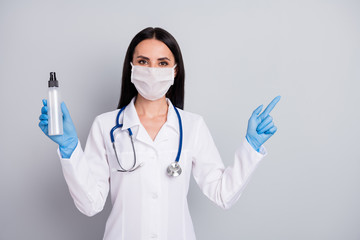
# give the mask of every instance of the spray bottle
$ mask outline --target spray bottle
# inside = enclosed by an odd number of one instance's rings
[[[56,73],[54,72],[50,72],[50,79],[48,82],[48,105],[47,103],[48,109],[48,133],[50,136],[53,135],[63,135],[63,120],[61,108],[60,103],[61,105],[60,99],[59,84],[56,78]]]

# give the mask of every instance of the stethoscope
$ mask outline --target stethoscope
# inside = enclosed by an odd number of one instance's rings
[[[126,129],[128,130],[131,141],[133,151],[134,155],[134,162],[132,167],[128,169],[123,168],[118,158],[118,155],[116,150],[114,137],[113,132],[118,128],[120,128],[124,125],[119,123],[119,118],[122,112],[126,107],[125,105],[123,108],[121,108],[117,115],[116,120],[116,125],[111,129],[110,133],[110,137],[117,161],[121,169],[116,171],[121,172],[132,172],[134,171],[143,165],[143,163],[142,163],[137,166],[136,165],[136,154],[133,139],[133,134],[130,128]],[[173,105],[174,108],[178,118],[180,131],[179,145],[177,155],[175,161],[170,164],[167,169],[167,174],[174,177],[178,176],[181,174],[182,170],[179,164],[180,155],[181,155],[182,144],[183,134],[181,118],[179,113],[175,106]]]

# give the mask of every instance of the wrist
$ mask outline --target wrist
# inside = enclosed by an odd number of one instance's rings
[[[253,148],[255,150],[258,152],[260,152],[260,147],[257,143],[256,145],[256,141],[252,140],[250,136],[247,134],[246,133],[246,138],[248,142]]]
[[[77,138],[66,142],[66,144],[60,145],[59,144],[59,149],[62,157],[65,158],[70,158],[73,152],[77,146],[78,142],[78,140]]]

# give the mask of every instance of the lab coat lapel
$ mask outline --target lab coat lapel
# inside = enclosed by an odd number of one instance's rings
[[[129,127],[132,131],[135,139],[151,146],[153,145],[152,141],[150,137],[147,133],[145,128],[142,125],[138,116],[134,105],[135,100],[135,96],[124,110],[123,125],[122,130],[126,130],[126,132]]]
[[[160,142],[168,140],[169,136],[169,130],[174,130],[179,136],[179,125],[177,116],[171,101],[167,97],[167,102],[169,106],[168,109],[167,120],[160,130],[154,141],[151,138],[144,127],[141,123],[136,111],[134,103],[135,101],[135,96],[124,110],[123,125],[122,130],[126,130],[129,128],[131,128],[136,139],[150,146],[153,146],[155,142]],[[137,128],[133,127],[137,125]]]
[[[141,123],[138,128],[137,135],[136,133],[136,138],[137,140],[142,142],[150,146],[153,146],[154,144],[153,140],[151,138],[144,127],[143,127]]]
[[[167,98],[168,108],[167,119],[164,125],[163,125],[155,139],[155,142],[161,142],[166,141],[169,139],[170,135],[170,131],[174,131],[178,136],[179,134],[179,125],[177,116],[173,106],[170,100],[170,99]]]

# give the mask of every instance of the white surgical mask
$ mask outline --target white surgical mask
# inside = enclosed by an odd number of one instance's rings
[[[165,95],[170,87],[174,82],[174,71],[176,64],[172,67],[148,67],[133,65],[131,61],[130,63],[132,67],[131,77],[131,81],[135,86],[140,95],[149,100],[155,100],[159,99]]]

